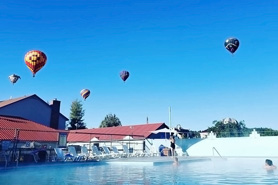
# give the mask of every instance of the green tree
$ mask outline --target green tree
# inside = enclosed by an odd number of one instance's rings
[[[101,123],[99,127],[101,128],[108,127],[118,126],[122,126],[121,123],[121,122],[118,117],[114,114],[112,115],[113,114],[109,114],[107,115],[106,115],[104,119]]]
[[[235,137],[246,136],[249,131],[248,127],[247,129],[244,122],[245,121],[241,121],[236,123],[228,123],[224,124],[224,123],[221,119],[221,121],[214,120],[216,121],[213,121],[214,126],[207,129],[208,132],[213,132],[219,137]]]
[[[254,129],[262,136],[278,136],[278,131],[276,130],[274,130],[270,128],[261,128],[263,127],[260,128],[250,128],[250,133],[251,133],[253,129]]]
[[[85,109],[84,111],[82,103],[80,100],[76,100],[72,102],[70,111],[70,119],[68,128],[69,130],[82,129],[86,129],[86,123],[85,125],[83,118],[85,113]]]

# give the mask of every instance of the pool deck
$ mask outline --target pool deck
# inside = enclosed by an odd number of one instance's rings
[[[174,160],[174,158],[170,156],[160,157],[162,156],[158,156],[156,157],[136,157],[118,158],[108,159],[97,161],[99,160],[81,161],[54,162],[38,163],[21,163],[17,166],[13,163],[14,164],[8,166],[7,168],[1,165],[0,170],[6,169],[13,168],[28,166],[41,166],[46,165],[44,166],[55,165],[72,165],[76,164],[76,165],[80,164],[85,165],[101,165],[105,164],[114,165],[127,165],[154,166],[166,164],[173,164]],[[178,158],[179,163],[192,162],[198,162],[206,160],[211,160],[211,158],[207,157],[195,157],[181,156],[177,156]]]
[[[166,164],[170,164],[174,162],[174,158],[170,156],[168,157],[163,157],[157,156],[159,157],[137,157],[119,158],[106,160],[105,163],[111,164],[128,165],[157,165]],[[188,162],[194,162],[206,160],[211,160],[211,158],[205,157],[192,157],[182,156],[178,156],[178,159],[179,163]]]

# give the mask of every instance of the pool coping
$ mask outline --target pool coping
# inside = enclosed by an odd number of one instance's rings
[[[104,164],[111,165],[143,165],[147,166],[150,165],[154,166],[155,165],[170,164],[174,162],[174,158],[169,156],[159,156],[155,157],[136,157],[116,158],[106,159],[98,161],[94,160],[90,161],[59,161],[55,162],[35,163],[21,163],[17,166],[14,164],[7,167],[6,168],[1,166],[0,169],[1,170],[17,168],[32,167],[39,166],[43,166],[64,165],[72,165],[76,164],[93,165],[106,165]],[[195,157],[181,156],[177,156],[179,161],[179,163],[188,162],[196,162],[206,160],[211,160],[211,158],[209,157]]]

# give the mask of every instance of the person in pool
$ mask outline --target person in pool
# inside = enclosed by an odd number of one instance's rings
[[[175,156],[173,164],[174,166],[178,166],[179,164],[178,158],[176,157]]]
[[[274,166],[272,160],[268,159],[265,160],[265,164],[264,168],[267,170],[273,170],[277,168],[275,165]]]
[[[170,141],[171,153],[174,159],[175,153],[175,139],[173,135],[170,136]]]

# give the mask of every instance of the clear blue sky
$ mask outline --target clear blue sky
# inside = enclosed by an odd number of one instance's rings
[[[245,121],[247,127],[267,127],[278,129],[278,26],[278,1],[274,0],[265,1],[259,0],[237,0],[233,1],[221,0],[217,1],[185,0],[176,1],[170,0],[56,0],[1,0],[0,5],[0,58],[1,62],[0,83],[0,100],[27,95],[36,94],[47,102],[55,98],[61,101],[61,112],[69,117],[71,102],[77,99],[82,100],[85,111],[85,121],[89,128],[97,127],[108,113],[116,114],[124,125],[140,124],[145,123],[147,115],[150,123],[161,122],[169,123],[168,108],[172,107],[172,127],[180,123],[182,127],[194,130],[203,130],[212,125],[212,121],[229,117]],[[33,78],[23,59],[26,52],[34,49],[41,50],[48,56],[48,62]],[[233,56],[224,47],[224,41],[231,36],[239,39],[241,45]],[[7,77],[14,73],[20,75],[22,79],[12,86]],[[91,89],[91,96],[84,102],[79,93],[84,88]],[[120,70],[128,70],[131,74],[125,84],[119,77]]]

